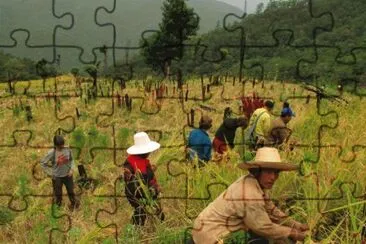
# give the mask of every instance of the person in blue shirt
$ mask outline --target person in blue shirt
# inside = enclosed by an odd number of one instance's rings
[[[192,161],[197,157],[198,158],[198,162],[200,167],[204,166],[211,158],[211,154],[212,144],[207,132],[212,126],[212,120],[209,116],[205,115],[201,117],[199,124],[199,128],[191,131],[188,138],[188,143],[187,147],[188,159]]]

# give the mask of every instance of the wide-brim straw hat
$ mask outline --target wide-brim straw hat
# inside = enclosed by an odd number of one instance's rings
[[[295,165],[291,163],[286,162],[282,162],[280,155],[277,149],[275,148],[268,147],[264,147],[257,150],[255,158],[253,161],[248,161],[244,163],[241,163],[237,166],[242,169],[252,169],[259,168],[276,169],[282,171],[290,171],[297,170],[299,165]]]
[[[127,149],[127,153],[131,155],[136,155],[149,153],[154,151],[160,148],[160,144],[154,141],[151,141],[147,133],[143,132],[139,132],[134,135],[134,145],[130,147]]]

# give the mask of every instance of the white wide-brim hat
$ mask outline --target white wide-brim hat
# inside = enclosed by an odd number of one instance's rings
[[[288,171],[297,170],[298,166],[291,163],[282,162],[278,150],[275,148],[268,147],[264,147],[257,150],[255,159],[253,161],[249,161],[244,163],[239,163],[238,168],[245,169],[265,168],[272,169],[277,169],[281,171]]]
[[[127,149],[127,153],[131,155],[136,155],[149,153],[154,151],[160,148],[160,144],[154,141],[151,141],[147,133],[143,132],[139,132],[134,135],[134,145],[130,147]]]

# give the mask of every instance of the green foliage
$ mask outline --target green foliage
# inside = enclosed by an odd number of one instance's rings
[[[83,148],[85,144],[86,140],[83,130],[81,128],[77,128],[72,132],[71,136],[71,140],[70,144],[78,148]]]
[[[18,190],[17,188],[16,194],[18,197],[22,197],[26,195],[29,191],[28,186],[29,180],[26,174],[21,174],[18,178]]]
[[[235,75],[239,75],[240,63],[240,48],[225,48],[225,46],[240,45],[241,39],[239,28],[244,28],[246,36],[246,43],[258,45],[274,44],[274,34],[276,30],[283,29],[293,30],[293,37],[289,31],[276,32],[275,38],[279,41],[278,46],[271,48],[252,48],[245,50],[245,58],[244,63],[245,67],[261,64],[255,68],[242,68],[243,75],[248,78],[265,79],[287,80],[313,82],[315,78],[334,83],[346,83],[346,79],[362,80],[366,73],[366,54],[362,51],[354,52],[357,57],[357,63],[353,65],[344,65],[340,62],[349,63],[353,61],[351,55],[338,57],[338,50],[332,49],[326,49],[318,50],[318,58],[315,64],[299,62],[301,59],[314,60],[314,50],[310,48],[297,48],[292,46],[304,46],[313,44],[313,30],[320,26],[331,29],[331,22],[325,18],[315,22],[308,12],[308,0],[288,0],[286,1],[271,1],[264,10],[263,4],[257,7],[257,14],[250,14],[241,21],[231,24],[226,23],[226,27],[232,30],[237,29],[237,31],[228,31],[223,28],[217,28],[198,37],[191,37],[185,40],[185,44],[189,44],[193,46],[199,42],[205,44],[208,48],[185,48],[183,52],[179,54],[179,48],[173,49],[169,48],[162,50],[161,46],[167,41],[162,38],[164,32],[160,35],[156,33],[146,40],[146,47],[141,54],[146,57],[146,63],[160,69],[164,68],[163,61],[172,60],[172,69],[179,67],[184,74],[192,74],[196,75],[207,74],[221,74],[228,72]],[[319,0],[314,7],[319,13],[331,10],[336,22],[331,32],[317,32],[317,42],[327,45],[337,45],[349,51],[354,47],[364,46],[364,41],[366,37],[366,32],[363,24],[366,20],[366,1],[356,0],[349,4],[345,1],[337,0],[333,1]],[[299,67],[300,74],[296,71]],[[295,19],[293,13],[297,13]],[[170,57],[164,54],[169,53]],[[175,62],[178,58],[179,62]]]
[[[15,217],[15,215],[7,208],[3,208],[5,207],[0,206],[0,225],[4,225],[11,222]]]
[[[229,235],[224,241],[225,244],[231,244],[242,243],[246,243],[247,241],[247,233],[242,231],[238,231]]]
[[[178,240],[180,240],[184,241],[186,235],[186,231],[185,229],[181,230],[182,229],[175,230],[170,228],[166,228],[158,232],[158,238],[153,241],[154,244],[164,244],[177,243]]]
[[[36,73],[35,67],[35,63],[29,59],[21,58],[8,54],[6,54],[2,51],[0,51],[0,67],[2,67],[0,70],[0,81],[19,80],[27,80],[34,79],[38,77]]]
[[[88,75],[94,79],[96,79],[98,74],[98,67],[95,65],[89,65],[85,67],[84,70]]]
[[[55,67],[47,62],[45,59],[42,59],[35,64],[37,74],[43,78],[41,79],[47,79],[48,77],[52,77],[57,75],[57,72]]]
[[[119,142],[121,142],[121,146],[124,147],[126,147],[128,145],[128,141],[130,134],[130,130],[127,128],[122,128],[120,129],[119,130],[117,136]]]
[[[121,240],[120,243],[124,243],[129,244],[139,243],[140,239],[140,235],[139,232],[138,227],[135,226],[131,224],[126,224],[128,225],[125,225],[121,232],[121,235],[119,239]]]
[[[189,37],[196,34],[199,27],[199,18],[195,13],[192,8],[188,8],[184,0],[165,0],[162,9],[163,18],[159,26],[159,33],[155,33],[147,39],[140,41],[144,46],[141,53],[144,58],[145,56],[145,62],[150,65],[155,70],[162,70],[166,74],[168,66],[170,66],[173,59],[181,59],[183,55],[183,46],[180,44],[189,39]]]
[[[80,239],[81,233],[81,229],[77,227],[73,227],[69,230],[68,235],[73,241],[76,241]]]
[[[74,77],[77,77],[79,74],[80,70],[77,68],[72,68],[70,72]]]
[[[16,117],[18,117],[21,111],[21,107],[20,106],[16,104],[13,108],[12,112],[13,110],[13,115]]]

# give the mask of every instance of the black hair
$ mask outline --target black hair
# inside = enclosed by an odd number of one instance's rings
[[[54,136],[53,141],[55,147],[59,146],[63,146],[65,142],[63,137],[59,135],[55,135],[57,136]]]
[[[248,122],[246,118],[244,117],[240,117],[236,119],[236,123],[237,127],[244,126],[246,127],[248,124]]]
[[[283,108],[289,108],[290,106],[291,105],[287,102],[284,102],[283,104]]]
[[[252,168],[247,170],[256,178],[258,177],[261,171],[261,168]]]
[[[149,154],[150,156],[150,153],[146,153],[144,154],[140,154],[136,156],[138,156],[145,159],[148,158]]]
[[[232,111],[230,107],[226,107],[224,111],[224,119],[231,117],[232,113]]]
[[[265,106],[266,107],[270,109],[273,109],[274,105],[274,102],[269,100],[268,100],[267,101],[266,100],[264,104]]]
[[[206,116],[202,116],[199,123],[199,128],[205,130],[207,130],[211,128],[212,126],[212,119],[210,117]]]

